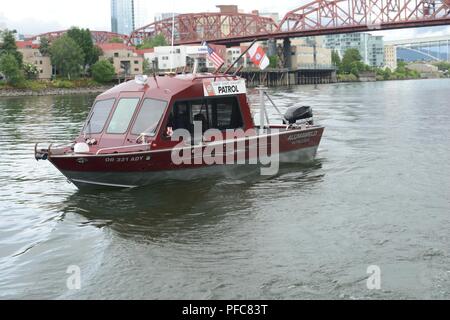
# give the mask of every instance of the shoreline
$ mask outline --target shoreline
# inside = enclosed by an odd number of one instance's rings
[[[98,86],[100,87],[82,88],[84,87],[76,88],[48,88],[43,90],[35,91],[28,89],[0,89],[0,97],[13,97],[36,96],[50,96],[65,95],[88,94],[97,94],[102,93],[112,88],[114,86]]]
[[[114,87],[114,85],[110,86],[102,86],[86,88],[81,87],[77,88],[47,88],[42,90],[36,91],[29,89],[0,89],[0,98],[5,97],[13,97],[52,96],[65,95],[88,94],[99,94],[104,92]],[[329,84],[352,83],[377,82],[396,81],[419,80],[430,80],[428,79],[421,78],[419,79],[407,79],[387,80],[365,81],[340,81],[331,83]],[[445,78],[436,78],[439,79],[447,79]]]

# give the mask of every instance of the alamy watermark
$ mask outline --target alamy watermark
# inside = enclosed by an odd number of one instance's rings
[[[194,122],[194,136],[187,129],[178,129],[174,131],[169,127],[167,133],[171,138],[171,141],[180,143],[173,148],[171,156],[173,164],[178,165],[261,165],[261,175],[266,176],[272,176],[278,174],[279,170],[280,154],[280,138],[279,131],[271,129],[269,134],[258,134],[255,129],[250,129],[246,131],[242,129],[230,130],[225,130],[225,141],[223,132],[217,129],[210,129],[204,132],[202,122]]]
[[[66,273],[70,275],[67,279],[66,281],[66,285],[69,290],[81,290],[81,270],[80,266],[72,265],[67,268]]]
[[[367,273],[369,276],[366,283],[368,291],[369,290],[381,290],[381,268],[376,265],[372,265],[367,268]]]

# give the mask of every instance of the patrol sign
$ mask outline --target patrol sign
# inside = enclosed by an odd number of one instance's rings
[[[245,79],[240,80],[226,81],[205,81],[203,85],[204,87],[204,96],[220,96],[227,95],[246,94],[246,88]]]

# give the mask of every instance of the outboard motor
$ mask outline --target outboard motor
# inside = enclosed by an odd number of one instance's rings
[[[285,124],[295,124],[298,120],[303,120],[310,119],[307,124],[313,125],[313,112],[311,107],[307,106],[304,106],[300,107],[292,107],[288,109],[285,115],[285,119],[286,119]],[[289,122],[287,123],[286,122],[287,120]]]

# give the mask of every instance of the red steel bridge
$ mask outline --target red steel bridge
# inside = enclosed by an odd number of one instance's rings
[[[118,38],[123,40],[124,42],[129,40],[129,36],[105,31],[91,31],[92,39],[93,37],[94,42],[98,44],[105,43],[109,42],[111,39]],[[50,32],[47,33],[34,36],[26,40],[36,40],[37,38],[41,38],[45,37],[50,41],[52,41],[56,39],[65,34],[68,30],[64,30],[60,31]]]
[[[183,14],[176,16],[173,31],[175,44],[197,44],[204,40],[216,44],[233,45],[254,40],[283,39],[319,35],[395,29],[417,27],[437,26],[450,24],[450,0],[317,0],[308,3],[287,13],[278,25],[272,18],[259,16],[258,14],[226,13],[205,13]],[[171,17],[148,25],[134,31],[129,38],[130,43],[137,43],[161,33],[171,43],[173,22]]]

